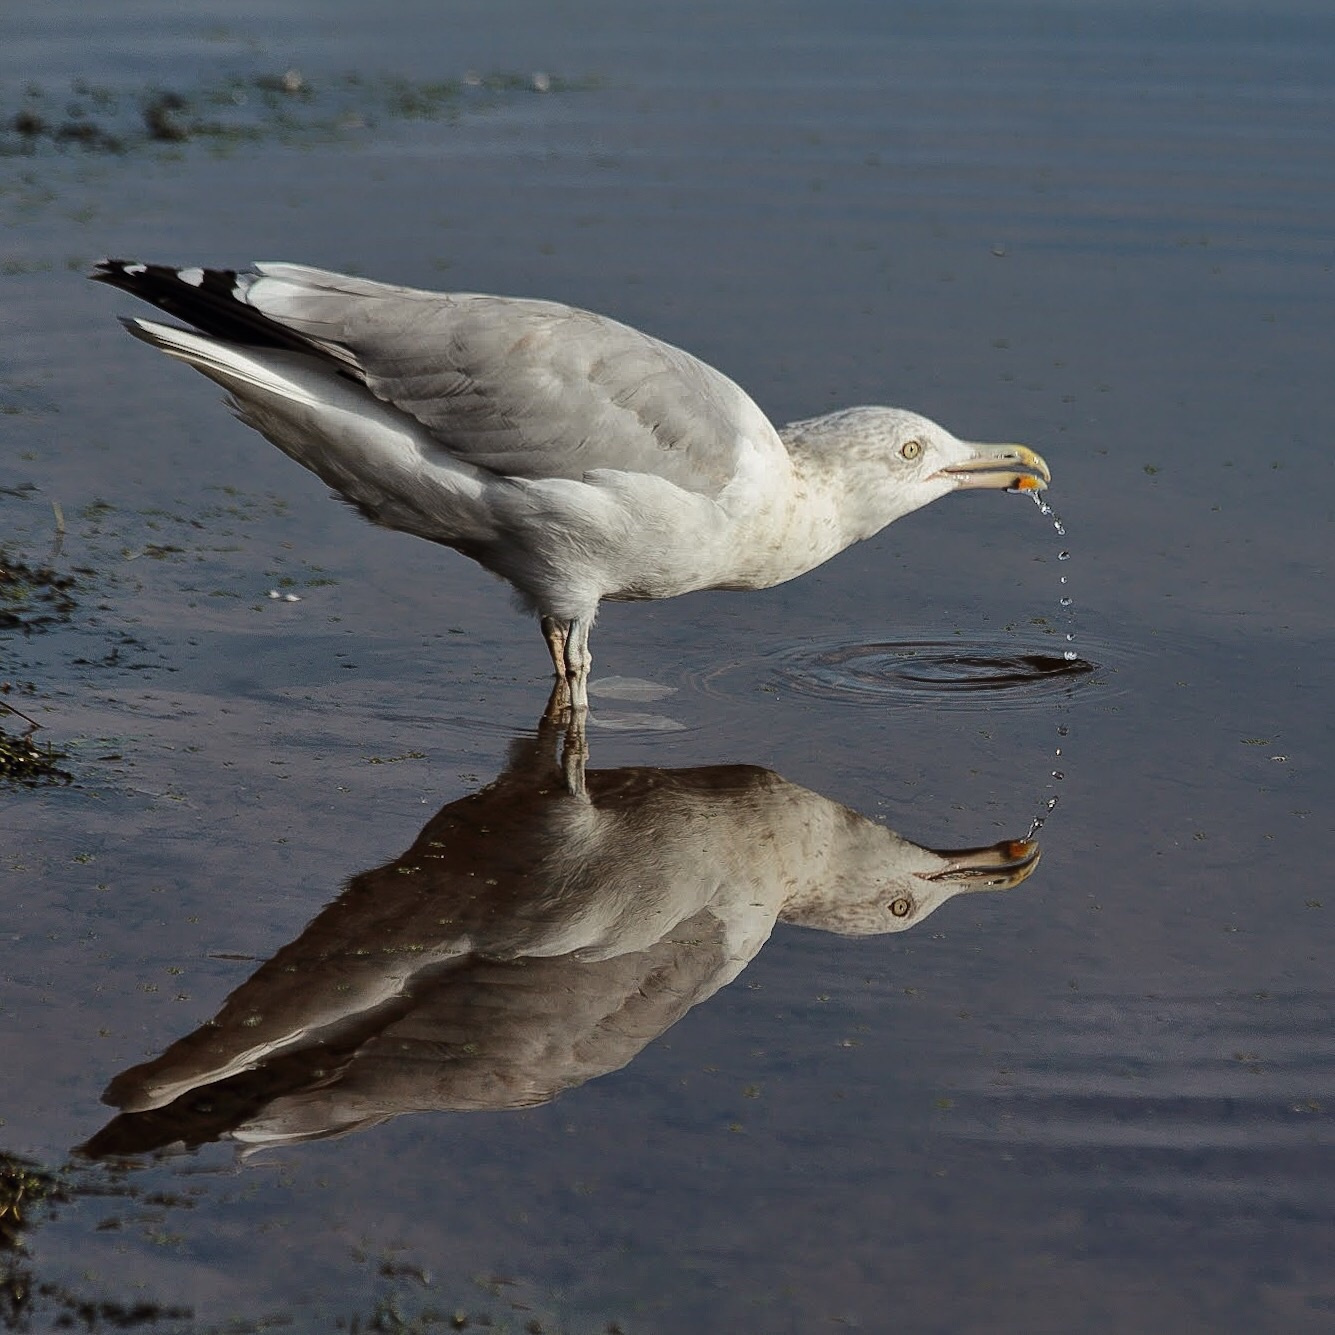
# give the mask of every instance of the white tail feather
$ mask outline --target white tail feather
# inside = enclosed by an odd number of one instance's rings
[[[247,347],[146,319],[126,320],[128,331],[173,357],[187,363],[229,391],[237,416],[379,523],[447,543],[484,540],[494,535],[491,517],[479,503],[484,485],[477,470],[444,452],[418,421],[383,401],[315,356],[269,347]]]
[[[332,378],[327,374],[311,373],[318,365],[313,358],[275,349],[253,349],[225,342],[178,327],[137,318],[124,321],[128,331],[173,357],[185,362],[242,398],[248,389],[278,396],[307,407],[317,407],[326,401],[326,396],[315,392],[314,385],[318,382],[323,387]]]

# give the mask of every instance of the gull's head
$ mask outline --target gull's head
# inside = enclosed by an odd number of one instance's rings
[[[1024,446],[1013,444],[990,445],[960,440],[942,426],[916,413],[896,408],[863,406],[787,425],[780,434],[792,453],[828,469],[837,459],[849,500],[866,515],[864,536],[950,492],[965,489],[1042,490],[1050,480],[1050,470],[1039,454]]]

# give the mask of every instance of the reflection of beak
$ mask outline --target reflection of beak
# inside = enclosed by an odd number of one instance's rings
[[[971,445],[974,452],[968,460],[939,469],[937,476],[949,477],[961,488],[1013,489],[1035,491],[1043,489],[1051,480],[1050,470],[1044,459],[1034,451],[1019,445]]]
[[[1010,889],[1026,880],[1040,861],[1040,848],[1035,840],[1004,840],[991,846],[959,850],[935,850],[939,856],[947,859],[947,865],[939,871],[916,874],[924,880],[957,882],[960,890]]]

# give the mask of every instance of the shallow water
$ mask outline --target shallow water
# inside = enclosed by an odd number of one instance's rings
[[[189,106],[298,68],[312,100],[278,108],[256,135],[135,143],[117,155],[54,134],[0,159],[0,550],[73,582],[27,626],[0,621],[0,697],[42,724],[74,783],[0,790],[4,1176],[3,1266],[29,1285],[2,1320],[40,1330],[85,1302],[149,1329],[415,1328],[491,1320],[507,1329],[802,1332],[832,1326],[923,1331],[1328,1330],[1334,1309],[1330,1011],[1331,457],[1333,20],[1317,5],[750,5],[561,10],[515,0],[501,6],[359,8],[126,4],[102,17],[57,2],[16,20],[0,61],[0,113],[10,123],[35,83],[56,129],[77,78],[116,92],[122,135],[142,99],[175,89]],[[387,970],[363,998],[358,947],[392,963],[447,948],[396,910],[315,958],[353,971],[331,987],[306,951],[359,885],[413,883],[422,856],[532,744],[547,694],[541,640],[492,579],[452,554],[368,527],[218,405],[215,388],[125,337],[114,321],[134,304],[78,276],[104,253],[195,263],[288,257],[413,284],[550,296],[609,312],[693,350],[741,381],[777,421],[867,400],[911,405],[972,438],[1025,440],[1049,459],[1064,537],[1018,496],[950,497],[785,588],[604,609],[597,631],[588,783],[623,793],[627,821],[672,793],[719,814],[708,856],[668,878],[675,892],[744,885],[787,845],[748,784],[831,820],[846,807],[929,851],[1019,841],[1047,808],[1039,864],[1003,893],[960,894],[902,931],[854,937],[761,915],[725,985],[703,931],[639,952],[659,973],[584,971],[546,995],[661,996],[644,979],[679,979],[677,1013],[620,1012],[635,1051],[584,1039],[534,1107],[452,1109],[496,971],[447,1012],[437,973]],[[273,976],[315,983],[253,1012],[219,1084],[125,1119],[99,1100]],[[414,1023],[415,1077],[366,1074]],[[314,1090],[341,1110],[302,1139],[289,1131]],[[505,840],[512,858],[540,826],[530,804]]]

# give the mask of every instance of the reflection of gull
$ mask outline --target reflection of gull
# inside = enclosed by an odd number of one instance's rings
[[[515,742],[508,769],[491,787],[439,811],[402,858],[359,877],[293,941],[231,995],[216,1018],[151,1062],[116,1077],[106,1101],[139,1116],[119,1117],[86,1148],[108,1154],[179,1139],[202,1141],[227,1131],[247,1142],[284,1141],[345,1131],[415,1109],[500,1109],[532,1105],[625,1063],[690,1009],[737,976],[767,940],[777,919],[852,935],[893,932],[913,926],[958,892],[1016,886],[1037,864],[1038,846],[1022,839],[955,853],[924,849],[838,804],[755,766],[590,771],[573,794],[550,752],[554,729],[547,723],[536,738]]]
[[[601,316],[549,302],[419,291],[288,264],[260,264],[248,273],[106,261],[93,274],[187,321],[200,333],[133,319],[129,330],[227,388],[240,416],[376,522],[454,547],[509,581],[540,618],[557,674],[570,680],[577,708],[585,705],[589,631],[600,600],[661,598],[701,589],[757,589],[788,580],[960,486],[1041,488],[1050,477],[1044,461],[1025,447],[965,444],[921,416],[889,408],[855,408],[776,430],[740,387],[691,355]]]

